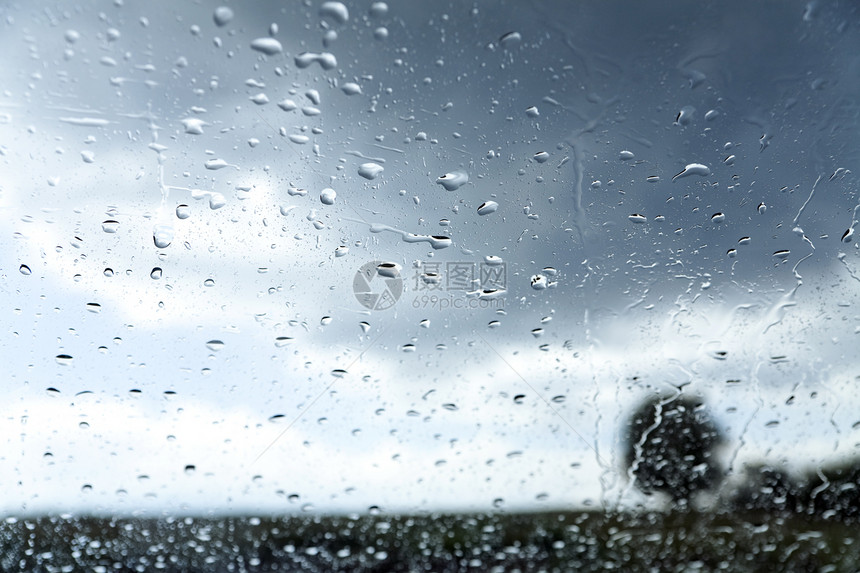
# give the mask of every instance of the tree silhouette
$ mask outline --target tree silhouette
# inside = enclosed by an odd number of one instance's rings
[[[666,397],[657,396],[646,401],[631,415],[624,437],[624,462],[640,490],[647,494],[659,491],[669,495],[677,507],[686,509],[697,492],[715,487],[722,478],[722,471],[717,458],[716,450],[724,442],[724,437],[712,420],[701,399],[688,396]]]

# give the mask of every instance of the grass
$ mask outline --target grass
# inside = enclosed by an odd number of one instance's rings
[[[610,515],[598,512],[534,513],[534,514],[324,516],[192,518],[131,518],[55,517],[8,519],[0,525],[0,571],[10,571],[410,571],[712,571],[857,571],[860,563],[860,529],[855,525],[805,516],[780,517],[764,514],[659,513]]]

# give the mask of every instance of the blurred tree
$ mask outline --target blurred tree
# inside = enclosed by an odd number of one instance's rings
[[[830,519],[837,519],[841,521],[857,522],[860,518],[860,458],[849,458],[835,463],[818,468],[811,472],[802,498],[806,511],[814,515]]]
[[[647,494],[659,491],[669,495],[677,508],[686,509],[697,492],[716,487],[722,478],[722,472],[717,456],[717,449],[724,442],[724,437],[712,420],[701,399],[683,395],[675,397],[654,397],[644,402],[631,416],[624,435],[624,462],[640,490]]]
[[[787,472],[774,466],[762,463],[749,465],[745,469],[743,482],[737,489],[731,497],[731,507],[737,511],[745,511],[764,512],[770,514],[782,514],[800,512],[801,486],[793,480]]]

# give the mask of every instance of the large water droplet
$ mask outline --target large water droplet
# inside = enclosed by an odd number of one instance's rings
[[[191,208],[186,204],[181,204],[176,207],[175,211],[177,218],[183,220],[189,218],[191,214]]]
[[[377,271],[379,275],[388,278],[396,278],[400,276],[400,271],[401,267],[396,263],[388,262],[384,262],[377,265]]]
[[[545,163],[550,157],[548,153],[544,151],[539,152],[535,153],[533,157],[536,162],[541,163]]]
[[[345,24],[349,19],[349,13],[347,8],[343,3],[335,1],[327,1],[322,4],[319,10],[320,16],[329,18],[339,24]]]
[[[334,205],[337,194],[332,188],[327,188],[323,189],[320,195],[320,201],[325,205]]]
[[[60,354],[55,357],[56,362],[61,365],[70,365],[73,360],[73,356],[66,354]]]
[[[222,349],[226,344],[222,341],[217,339],[213,339],[206,342],[206,346],[209,350],[214,351],[218,351]]]
[[[113,234],[117,232],[119,226],[119,222],[115,220],[107,220],[102,223],[102,228],[105,233]]]
[[[457,171],[451,172],[441,176],[436,179],[436,183],[442,185],[447,191],[453,191],[459,188],[463,185],[468,182],[469,178],[468,174],[464,171]]]
[[[628,216],[628,218],[631,222],[638,224],[642,224],[647,222],[647,218],[643,215],[639,214],[632,214]]]
[[[342,92],[349,96],[362,94],[361,88],[359,85],[353,82],[344,83],[341,87]]]
[[[482,216],[487,215],[493,213],[497,210],[499,206],[497,202],[493,201],[488,201],[481,204],[477,209],[477,213]]]
[[[295,340],[291,337],[281,336],[280,337],[276,337],[275,341],[275,345],[277,348],[281,348],[290,344]]]
[[[848,243],[852,242],[853,238],[854,231],[853,227],[851,227],[846,230],[842,236],[840,240],[844,243]]]
[[[30,268],[25,264],[21,264],[19,267],[19,272],[23,275],[27,276],[31,275],[32,272]]]
[[[257,38],[251,42],[251,48],[266,55],[271,56],[282,52],[282,44],[277,40],[270,37],[266,37],[262,38]]]
[[[711,173],[710,169],[705,165],[696,163],[692,163],[687,165],[681,172],[677,174],[673,177],[673,181],[679,178],[687,177],[692,175],[707,176]]]
[[[154,267],[151,271],[150,275],[151,279],[156,280],[158,280],[162,278],[162,276],[163,272],[161,267]]]
[[[547,288],[548,284],[548,280],[546,276],[539,274],[532,276],[530,280],[531,287],[536,290],[543,290]]]
[[[384,170],[382,166],[376,163],[370,162],[359,165],[358,174],[364,178],[370,180],[372,180],[379,176]]]
[[[229,23],[234,17],[234,13],[232,9],[225,6],[221,6],[216,8],[213,14],[213,19],[215,23],[218,27],[222,27]]]
[[[160,249],[167,248],[172,242],[174,235],[174,230],[172,226],[166,225],[158,225],[154,227],[153,238],[155,246]]]

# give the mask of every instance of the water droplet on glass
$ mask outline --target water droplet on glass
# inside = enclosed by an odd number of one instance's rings
[[[339,24],[343,24],[347,22],[349,18],[348,8],[343,3],[335,1],[329,1],[323,3],[320,8],[319,11],[320,16],[329,18]]]
[[[323,189],[320,195],[320,201],[325,205],[334,205],[336,197],[336,192],[332,188]]]
[[[163,272],[161,267],[154,267],[151,271],[150,275],[151,279],[156,280],[158,280],[162,278],[162,276]]]
[[[537,107],[535,106],[529,106],[525,111],[526,115],[531,118],[534,118],[540,116],[539,111]]]
[[[335,249],[335,256],[338,257],[342,257],[348,254],[349,250],[349,247],[341,245]]]
[[[258,105],[264,105],[269,103],[269,99],[267,95],[262,92],[249,97],[250,101]]]
[[[692,163],[687,165],[681,172],[677,174],[673,177],[673,181],[679,178],[687,177],[692,175],[707,176],[711,173],[710,169],[705,165],[696,163]]]
[[[514,31],[503,34],[499,39],[499,43],[503,48],[508,49],[512,48],[520,43],[522,39],[521,33]]]
[[[632,214],[628,216],[628,218],[631,222],[638,224],[642,224],[647,222],[647,218],[643,215],[639,214]]]
[[[162,249],[168,247],[172,242],[174,235],[174,229],[168,225],[158,225],[154,227],[153,236],[154,243],[156,247]]]
[[[628,160],[632,160],[635,156],[632,151],[624,150],[619,153],[619,159],[624,161]]]
[[[477,209],[477,213],[482,216],[490,214],[495,212],[498,208],[498,203],[494,201],[488,201],[481,204]]]
[[[453,191],[459,188],[463,185],[468,182],[469,178],[468,174],[466,172],[458,170],[441,176],[436,179],[436,183],[441,185],[448,191]]]
[[[221,6],[216,8],[213,14],[213,19],[215,23],[218,27],[222,27],[228,24],[234,17],[234,13],[232,9],[225,6]]]
[[[214,287],[215,283],[214,279],[210,278],[206,278],[203,283],[204,287]]]
[[[55,357],[56,362],[61,365],[70,365],[73,360],[73,356],[66,354],[60,354]]]
[[[342,92],[349,96],[362,94],[361,88],[359,85],[353,82],[344,83],[341,87]]]
[[[396,263],[384,262],[377,265],[377,271],[379,275],[388,278],[396,278],[400,275],[400,271],[401,267]]]
[[[210,341],[206,342],[206,346],[209,350],[214,351],[218,351],[222,349],[225,345],[223,341],[215,339]]]
[[[257,38],[251,42],[251,48],[266,55],[271,56],[282,52],[282,44],[277,40],[270,37],[266,37],[262,38]]]
[[[401,351],[404,352],[408,353],[415,352],[416,348],[417,347],[413,344],[406,344],[401,347]]]
[[[725,221],[726,217],[723,213],[716,213],[711,216],[711,221],[714,223],[721,223]]]
[[[331,371],[331,375],[336,378],[344,378],[347,373],[348,372],[344,369],[334,369]]]
[[[295,340],[291,337],[281,336],[275,339],[275,347],[280,348],[287,346]]]
[[[691,106],[684,106],[678,113],[676,116],[675,123],[677,125],[688,125],[692,120],[693,115],[696,109]]]
[[[550,157],[548,153],[544,151],[542,151],[534,154],[534,160],[538,162],[539,163],[545,163]]]
[[[112,277],[114,276],[114,272],[113,269],[109,268],[105,268],[103,272],[104,276],[107,277]]]
[[[25,264],[21,264],[19,267],[19,272],[23,275],[27,276],[31,275],[32,272],[30,268]]]
[[[492,266],[497,266],[502,264],[504,260],[500,257],[495,255],[488,255],[484,257],[485,264]]]
[[[537,338],[541,337],[544,333],[544,329],[540,328],[534,328],[536,329],[532,329],[531,334],[536,338]]]
[[[848,228],[844,233],[841,238],[841,241],[846,244],[852,242],[853,238],[854,231],[853,226],[852,228]]]
[[[358,169],[358,174],[365,179],[372,180],[379,176],[384,170],[382,166],[376,163],[369,162],[360,165]]]
[[[101,309],[101,305],[98,303],[87,303],[86,305],[86,309],[91,312],[94,313],[99,313]]]
[[[763,214],[766,212],[767,206],[765,205],[766,204],[762,202],[758,205],[757,209],[759,214]]]
[[[226,205],[226,199],[224,195],[218,192],[209,194],[209,206],[211,210],[217,210]]]
[[[291,111],[296,110],[298,106],[293,100],[289,99],[285,99],[277,103],[278,107],[285,111]]]
[[[95,162],[95,156],[94,152],[87,150],[83,151],[81,151],[81,157],[84,163],[90,163],[90,164]]]
[[[371,326],[368,322],[364,321],[363,321],[359,323],[361,330],[365,333],[369,332]]]
[[[192,475],[194,474],[196,470],[196,466],[192,464],[187,464],[184,469],[184,473],[187,475]]]
[[[750,244],[751,240],[751,238],[746,236],[739,239],[738,242],[739,245],[746,245]]]
[[[727,256],[730,258],[735,258],[737,255],[737,250],[733,248],[727,251]]]
[[[191,214],[191,210],[188,204],[181,204],[176,207],[175,213],[177,218],[183,220],[189,218]]]
[[[530,280],[531,287],[536,290],[545,290],[548,286],[548,280],[546,276],[539,274],[532,276]]]
[[[782,249],[784,250],[778,250],[773,253],[773,257],[779,259],[786,259],[790,254],[790,250],[786,249]]]
[[[113,234],[117,232],[119,226],[119,222],[115,220],[107,220],[102,223],[102,228],[105,233]]]

